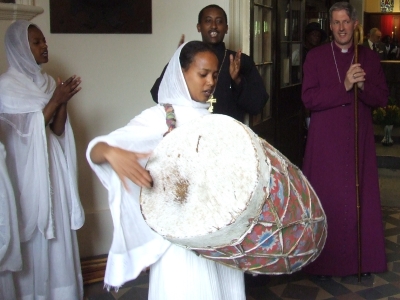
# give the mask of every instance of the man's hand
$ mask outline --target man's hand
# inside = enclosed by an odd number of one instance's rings
[[[235,81],[236,84],[240,84],[241,79],[240,74],[241,59],[241,55],[242,51],[239,49],[236,53],[235,57],[233,57],[232,53],[230,56],[230,67],[229,69],[230,75],[233,81]]]
[[[361,65],[357,63],[358,64],[352,64],[346,74],[344,85],[345,85],[346,91],[348,91],[352,89],[355,83],[356,83],[358,87],[362,90],[363,90],[364,86],[366,72],[361,68]]]
[[[178,44],[178,49],[185,41],[185,36],[186,35],[182,34]]]

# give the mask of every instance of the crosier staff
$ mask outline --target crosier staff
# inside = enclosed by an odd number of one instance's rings
[[[358,88],[357,83],[355,83],[354,86],[355,103],[354,107],[355,119],[355,167],[356,189],[356,194],[357,216],[357,227],[358,249],[358,282],[362,281],[361,280],[361,225],[360,214],[359,181],[359,159],[358,140],[359,142],[358,133]],[[354,31],[353,40],[355,49],[354,58],[355,63],[358,63],[358,45],[363,43],[363,28],[361,24],[358,24]]]

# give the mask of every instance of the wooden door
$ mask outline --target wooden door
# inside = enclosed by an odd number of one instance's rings
[[[249,122],[250,126],[257,134],[265,139],[273,145],[275,144],[276,128],[276,95],[275,91],[276,81],[275,77],[276,67],[276,17],[276,6],[277,0],[255,0],[251,1],[250,10],[250,55],[253,59],[263,79],[266,90],[269,95],[269,99],[260,115],[250,118]]]
[[[277,134],[276,138],[277,144],[277,148],[292,162],[301,168],[305,145],[305,113],[301,98],[302,65],[304,14],[305,4],[303,0],[288,0],[286,1],[279,1],[277,9],[278,20],[277,24],[278,30],[278,55],[277,59],[278,65],[277,76],[279,79],[277,86],[277,95],[278,99],[277,104]]]
[[[250,21],[250,52],[264,80],[270,99],[262,114],[250,119],[250,125],[255,132],[270,143],[286,156],[293,163],[301,167],[305,149],[306,137],[305,110],[301,98],[302,68],[302,60],[304,29],[306,24],[305,15],[305,0],[269,0],[259,1],[253,0],[251,4]],[[317,6],[322,24],[326,27],[327,14],[326,3]]]
[[[283,1],[269,0],[260,1],[254,0],[251,6],[251,12],[250,31],[251,35],[250,46],[250,52],[263,78],[270,98],[262,114],[250,119],[250,126],[258,135],[265,139],[285,155],[291,161],[301,167],[304,150],[305,139],[304,112],[301,97],[302,63],[302,47],[304,15],[304,0],[287,0]]]

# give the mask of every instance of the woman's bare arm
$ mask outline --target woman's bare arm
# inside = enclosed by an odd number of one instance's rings
[[[65,128],[65,123],[67,116],[67,107],[66,105],[71,98],[82,89],[79,86],[81,82],[80,77],[76,77],[76,75],[72,76],[64,82],[61,82],[59,77],[57,85],[52,97],[46,106],[44,107],[43,112],[46,127],[50,122],[53,118],[51,125],[52,130],[55,134],[60,135],[64,132]]]

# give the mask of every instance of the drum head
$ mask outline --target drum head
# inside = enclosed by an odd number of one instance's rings
[[[153,179],[154,185],[151,189],[143,188],[141,192],[141,208],[143,216],[150,227],[158,233],[173,242],[194,247],[201,247],[230,244],[234,239],[242,236],[248,229],[252,220],[258,216],[269,190],[269,179],[270,165],[256,134],[245,125],[225,115],[212,114],[202,117],[191,123],[175,129],[166,136],[155,149],[148,162],[146,168],[150,173]]]

